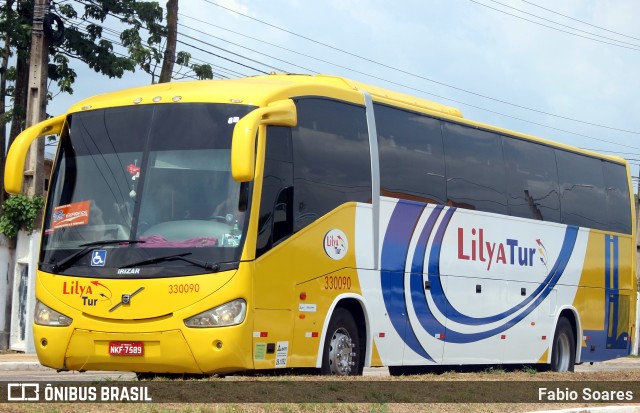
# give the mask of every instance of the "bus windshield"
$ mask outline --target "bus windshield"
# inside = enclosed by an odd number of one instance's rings
[[[40,263],[40,270],[62,274],[96,277],[145,277],[189,275],[236,268],[241,254],[248,217],[247,207],[250,187],[233,180],[230,169],[230,155],[232,132],[236,122],[254,108],[240,105],[182,103],[146,105],[100,109],[68,115],[66,128],[62,133],[49,192],[48,206],[45,214]]]

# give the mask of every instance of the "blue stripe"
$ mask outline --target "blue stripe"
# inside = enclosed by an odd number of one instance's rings
[[[396,205],[389,222],[383,244],[381,255],[381,287],[386,310],[392,324],[398,335],[405,341],[406,345],[419,355],[430,361],[434,361],[421,345],[407,319],[408,314],[405,296],[404,279],[404,271],[410,242],[420,216],[425,208],[425,204],[404,201],[400,200]]]
[[[444,207],[442,206],[437,206],[429,217],[422,231],[415,250],[412,265],[412,271],[410,275],[410,288],[413,307],[420,323],[424,329],[432,334],[436,333],[441,334],[445,334],[445,327],[436,320],[427,306],[425,291],[423,284],[423,270],[427,244],[436,222]]]

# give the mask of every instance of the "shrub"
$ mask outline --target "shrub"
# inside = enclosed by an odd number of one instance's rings
[[[34,224],[38,214],[44,205],[44,200],[42,196],[36,195],[31,198],[21,194],[10,196],[2,205],[2,214],[0,217],[0,233],[4,234],[7,238],[12,238],[16,236],[19,230],[24,230],[31,234],[34,228]]]

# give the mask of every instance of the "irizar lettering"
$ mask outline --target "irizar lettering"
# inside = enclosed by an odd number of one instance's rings
[[[492,264],[514,265],[525,266],[533,266],[533,259],[537,249],[520,245],[518,240],[514,239],[508,238],[503,242],[494,242],[485,240],[484,230],[481,228],[477,230],[474,228],[469,231],[465,231],[463,227],[458,227],[458,259],[463,260],[478,261],[487,263],[487,272],[491,269]]]
[[[117,274],[119,275],[126,274],[139,274],[140,272],[140,268],[121,268],[117,270]]]

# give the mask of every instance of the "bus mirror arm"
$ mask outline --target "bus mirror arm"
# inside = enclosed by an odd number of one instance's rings
[[[231,156],[232,175],[235,180],[239,182],[248,182],[254,179],[255,167],[256,135],[260,125],[289,126],[295,126],[297,123],[297,113],[295,103],[290,99],[286,99],[270,103],[268,106],[256,109],[251,112],[238,121],[234,128],[232,141]]]
[[[30,127],[21,132],[16,138],[9,149],[6,160],[4,180],[4,188],[6,192],[13,194],[17,194],[21,192],[25,162],[31,143],[37,138],[42,136],[59,134],[65,121],[66,115],[61,115],[46,120]]]

